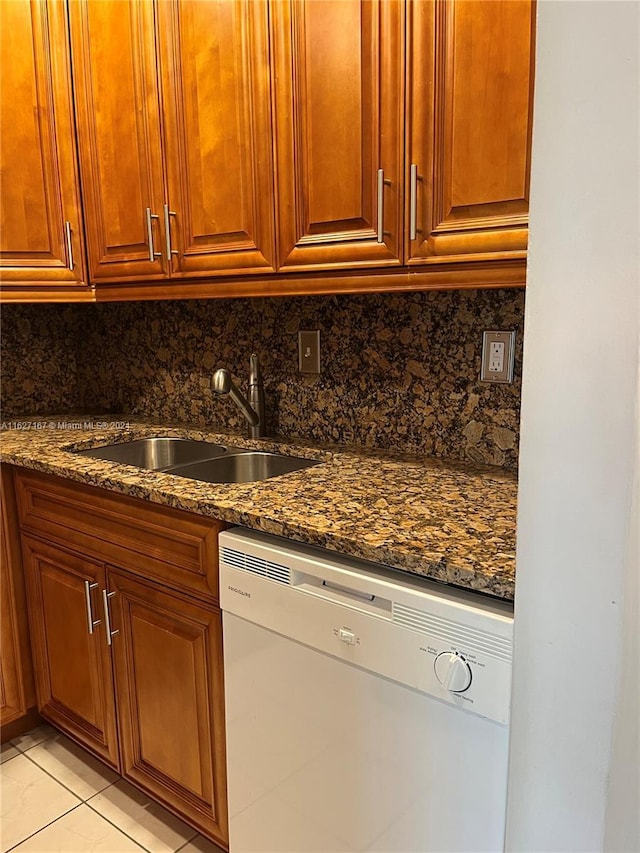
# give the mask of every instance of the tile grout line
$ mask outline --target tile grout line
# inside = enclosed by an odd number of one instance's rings
[[[46,824],[42,827],[28,835],[11,847],[6,849],[3,853],[9,853],[17,848],[22,844],[36,835],[54,824],[59,820],[84,804],[81,800],[71,808],[59,815],[54,819]]]
[[[17,738],[8,742],[21,754],[25,754],[30,750],[50,740],[58,734],[58,730],[54,729],[50,735],[35,743],[23,750],[15,741],[19,738]]]
[[[196,831],[193,837],[192,837],[185,841],[185,843],[175,850],[174,853],[179,853],[189,844],[193,842],[195,838],[199,836],[201,834],[197,831]]]
[[[149,849],[145,847],[109,818],[104,815],[91,805],[89,801],[85,801],[84,804],[96,815],[100,817],[116,829],[146,853],[150,853]]]
[[[85,801],[85,803],[93,812],[101,817],[117,829],[124,835],[132,841],[139,847],[147,853],[150,853],[149,849],[145,847],[138,841],[127,833],[124,829],[116,824],[109,818],[107,817],[90,804],[90,801]],[[172,853],[175,853],[195,838],[198,833],[196,830],[195,834]],[[149,800],[153,803],[155,801]]]
[[[48,776],[55,781],[82,803],[86,802],[83,798],[79,796],[65,784],[57,778],[50,772],[44,768],[39,765],[36,761],[29,757],[25,752],[21,754],[26,758],[35,766]]]
[[[114,782],[110,783],[99,791],[93,792],[88,799],[81,798],[65,784],[27,755],[28,751],[53,738],[56,732],[49,737],[31,746],[28,750],[22,751],[10,741],[13,746],[18,750],[18,754],[6,760],[9,761],[21,755],[26,758],[35,766],[79,800],[77,805],[65,812],[43,827],[25,838],[19,844],[27,840],[83,804],[88,806],[92,812],[108,822],[112,826],[124,835],[146,853],[151,853],[148,849],[90,804],[90,800],[102,793],[120,781],[127,781],[120,777]],[[177,853],[198,836],[199,832],[195,829],[193,834],[172,853]],[[19,845],[7,849],[7,853]]]

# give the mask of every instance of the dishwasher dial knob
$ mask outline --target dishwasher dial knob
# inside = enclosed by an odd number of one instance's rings
[[[454,652],[443,652],[438,654],[434,662],[434,670],[439,682],[448,690],[453,693],[463,693],[468,689],[471,683],[472,677],[470,668],[462,656]]]

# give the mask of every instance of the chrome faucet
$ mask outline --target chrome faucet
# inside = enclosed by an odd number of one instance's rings
[[[248,434],[250,438],[259,438],[265,435],[265,421],[264,388],[258,355],[254,352],[250,358],[249,391],[249,401],[245,398],[233,381],[230,372],[223,368],[216,370],[213,377],[213,392],[220,395],[229,394],[234,403],[239,407],[248,423]]]

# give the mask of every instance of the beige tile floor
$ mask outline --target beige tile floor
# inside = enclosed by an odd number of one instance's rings
[[[46,724],[2,746],[0,774],[0,850],[24,853],[176,853],[222,853],[219,848],[126,782],[66,737]]]

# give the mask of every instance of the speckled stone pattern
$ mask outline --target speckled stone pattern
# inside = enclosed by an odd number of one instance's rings
[[[78,305],[71,312],[55,306],[8,306],[3,309],[3,398],[5,417],[28,411],[40,413],[65,408],[64,401],[74,397],[76,411],[128,412],[137,417],[211,425],[238,431],[245,430],[240,413],[227,399],[212,395],[211,374],[221,365],[231,370],[240,386],[246,388],[250,352],[257,351],[263,364],[269,434],[289,438],[354,445],[366,448],[412,452],[515,469],[517,465],[524,293],[518,290],[470,291],[349,296]],[[479,382],[483,330],[516,330],[515,381],[511,386]],[[298,373],[297,332],[304,329],[321,331],[321,375],[307,377]],[[27,322],[40,342],[32,351],[25,337]],[[74,340],[75,351],[57,343],[66,339]],[[52,343],[45,342],[48,327]]]
[[[78,338],[77,329],[78,312],[76,305],[2,305],[0,312],[0,411],[3,417],[11,418],[26,412],[45,413],[51,411],[72,411],[80,409],[76,359]]]
[[[516,476],[501,469],[451,463],[407,454],[380,454],[314,446],[304,442],[252,441],[236,434],[214,433],[178,426],[156,425],[148,423],[107,424],[104,418],[87,419],[54,416],[35,427],[19,429],[7,422],[0,436],[1,461],[52,474],[315,545],[505,599],[513,599],[515,566]],[[317,466],[257,483],[226,485],[211,484],[74,454],[68,450],[138,438],[145,435],[176,435],[276,451],[320,460]]]

